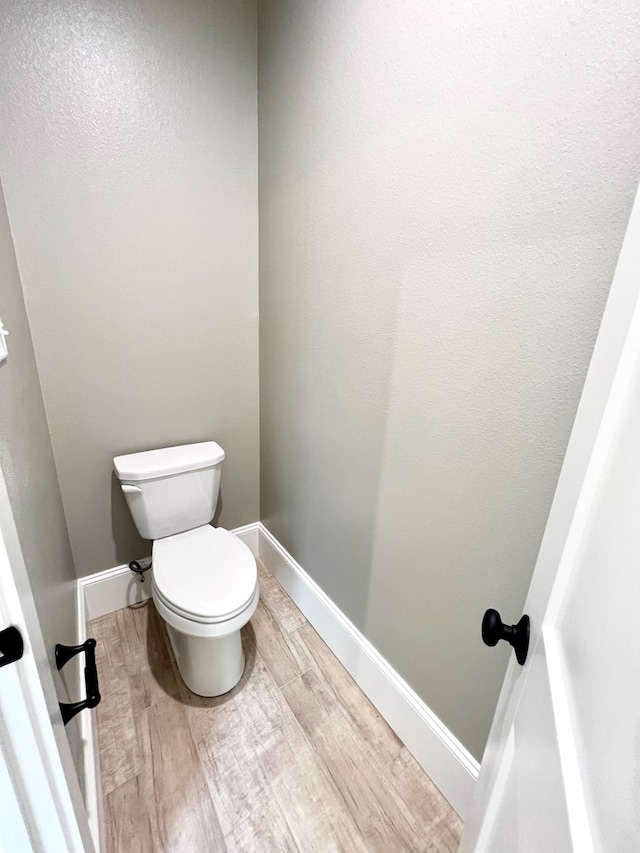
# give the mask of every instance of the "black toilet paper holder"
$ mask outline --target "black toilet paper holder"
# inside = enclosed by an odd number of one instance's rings
[[[89,638],[84,643],[74,646],[68,646],[56,643],[55,650],[55,659],[57,670],[61,670],[72,658],[81,653],[85,652],[85,663],[84,676],[86,699],[77,702],[67,703],[59,703],[62,719],[65,725],[82,710],[95,708],[101,700],[101,696],[99,690],[95,651],[97,643],[95,639]]]

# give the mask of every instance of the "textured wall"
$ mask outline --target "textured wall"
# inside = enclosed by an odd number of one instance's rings
[[[32,344],[3,196],[0,187],[0,316],[9,332],[9,358],[0,364],[0,461],[23,554],[47,652],[52,663],[55,643],[75,644],[77,636],[74,569]],[[81,768],[81,744],[78,724],[74,722],[66,728],[76,767]],[[60,701],[78,698],[65,693],[64,685],[58,681]]]
[[[258,519],[257,137],[255,4],[249,0],[136,0],[63,2],[59,0],[10,0],[1,12],[0,163],[77,572],[84,575],[148,553],[149,545],[139,540],[111,471],[112,455],[146,448],[213,438],[227,450],[219,524],[230,527]]]
[[[639,14],[633,0],[613,0],[605,5],[568,3],[385,2],[375,0],[314,4],[293,0],[264,0],[260,6],[259,41],[262,517],[265,523],[478,758],[483,750],[509,651],[482,647],[478,630],[484,608],[496,605],[507,619],[519,619],[635,189],[640,158]]]

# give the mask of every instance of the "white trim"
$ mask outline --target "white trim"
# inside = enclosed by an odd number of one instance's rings
[[[104,826],[102,802],[102,790],[96,727],[96,710],[87,710],[79,716],[80,733],[82,745],[82,758],[84,782],[84,797],[89,826],[96,850],[101,852],[105,849],[104,842]],[[88,625],[86,601],[86,589],[79,581],[77,585],[76,600],[77,623],[78,629],[78,644],[84,643],[88,635]],[[82,684],[77,695],[84,695],[84,684]]]
[[[460,742],[414,691],[271,534],[260,521],[231,531],[247,544],[255,556],[260,558],[360,687],[461,817],[465,818],[479,772],[479,764]],[[86,596],[88,619],[92,619],[149,597],[151,586],[148,578],[144,585],[132,577],[128,566],[124,565],[78,580],[78,592]]]
[[[260,522],[255,522],[229,531],[233,533],[245,543],[256,557],[258,556],[261,531],[262,526]]]
[[[78,598],[83,598],[86,606],[86,623],[99,617],[131,605],[142,602],[151,596],[151,585],[150,572],[146,573],[144,584],[140,582],[129,568],[128,563],[107,570],[83,577],[78,580]]]
[[[577,741],[578,732],[575,725],[571,708],[570,692],[571,690],[567,664],[559,631],[548,625],[542,627],[542,639],[546,659],[552,705],[557,735],[557,744],[559,752],[564,788],[566,792],[566,803],[573,849],[582,853],[595,853],[596,849],[590,816],[595,813],[589,807],[586,795],[583,774],[581,767],[581,748]]]

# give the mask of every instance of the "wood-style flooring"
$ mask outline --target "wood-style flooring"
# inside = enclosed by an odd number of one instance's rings
[[[174,853],[316,851],[368,851],[384,853],[457,850],[462,826],[460,819],[276,581],[259,562],[261,602],[243,636],[247,665],[239,686],[221,698],[205,699],[190,693],[179,676],[163,624],[150,601],[96,619],[90,624],[95,637],[102,701],[97,710],[107,853]]]

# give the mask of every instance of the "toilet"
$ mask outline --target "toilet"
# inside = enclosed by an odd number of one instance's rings
[[[239,682],[245,666],[240,630],[250,619],[258,605],[259,591],[255,558],[249,548],[228,530],[211,526],[218,498],[224,450],[215,442],[206,442],[152,450],[114,457],[113,464],[135,524],[142,538],[153,540],[152,557],[153,572],[152,595],[157,611],[165,623],[181,676],[189,689],[198,695],[210,697],[226,693]]]

